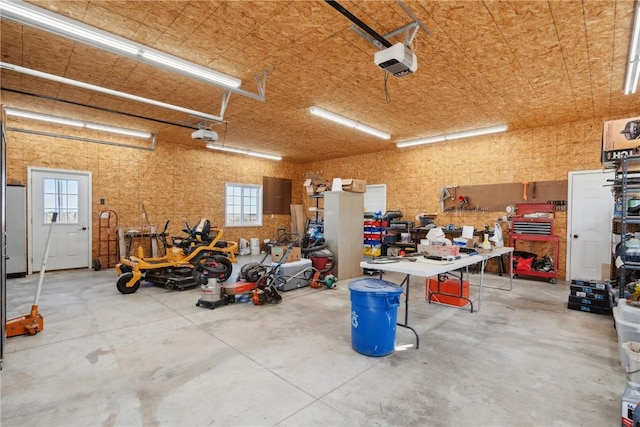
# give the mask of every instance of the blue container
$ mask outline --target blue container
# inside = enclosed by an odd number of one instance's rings
[[[353,281],[349,283],[352,306],[351,318],[352,344],[353,349],[362,354],[370,356],[384,356],[393,353],[395,346],[397,315],[397,310],[400,303],[400,296],[402,292],[402,287],[393,283],[384,280],[372,278],[366,278]]]

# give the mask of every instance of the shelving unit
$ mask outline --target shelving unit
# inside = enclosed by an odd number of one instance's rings
[[[383,227],[383,223],[381,215],[365,215],[363,223],[363,254],[366,256],[376,257],[382,254]]]
[[[307,238],[309,239],[309,243],[313,243],[316,240],[324,237],[324,193],[318,193],[316,194],[308,195],[309,201],[308,214],[305,233]]]
[[[529,204],[518,204],[516,207],[517,216],[512,217],[511,222],[510,245],[516,251],[517,243],[526,241],[533,242],[548,242],[552,243],[554,247],[553,254],[553,260],[554,270],[549,272],[545,271],[519,269],[514,267],[513,274],[516,275],[547,278],[550,283],[556,283],[557,279],[557,266],[559,255],[559,237],[552,234],[554,221],[553,216],[556,207],[552,204],[534,203]],[[534,217],[538,213],[549,213],[550,217]]]
[[[623,156],[616,168],[614,183],[614,188],[618,194],[621,203],[620,224],[620,232],[621,240],[619,254],[621,264],[619,267],[619,298],[624,298],[625,289],[627,280],[626,271],[640,270],[640,263],[636,260],[628,260],[627,253],[626,235],[631,229],[635,230],[640,223],[640,215],[629,213],[628,202],[630,198],[630,194],[637,194],[640,190],[640,170],[629,170],[631,164],[635,164],[640,166],[640,156]]]
[[[382,254],[385,255],[395,256],[401,254],[402,251],[409,253],[417,251],[417,244],[414,239],[415,225],[413,221],[404,221],[398,219],[387,222],[389,224],[383,224],[383,237]],[[405,234],[409,236],[408,241],[402,241],[402,234]],[[400,236],[396,239],[391,239],[390,236]],[[399,253],[395,253],[396,250]]]

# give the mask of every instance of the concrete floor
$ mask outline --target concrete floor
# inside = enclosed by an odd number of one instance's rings
[[[304,288],[284,293],[282,304],[265,306],[238,303],[210,310],[194,306],[201,290],[171,291],[144,283],[136,294],[122,295],[116,290],[115,270],[89,271],[46,272],[39,306],[46,325],[40,334],[8,338],[1,377],[2,402],[0,423],[4,426],[334,426],[463,426],[620,426],[620,400],[626,384],[626,375],[621,366],[612,317],[567,310],[568,284],[516,279],[513,292],[485,288],[480,312],[471,312],[425,302],[423,280],[413,278],[409,322],[420,334],[420,349],[414,349],[415,338],[410,330],[397,328],[395,353],[382,357],[368,357],[352,350],[348,280],[339,281],[336,290]],[[33,301],[38,275],[7,280],[8,317],[27,314]],[[489,274],[484,284],[506,287],[508,278]],[[385,273],[385,279],[399,283],[402,277]],[[472,286],[472,297],[479,290]],[[234,277],[240,265],[234,265]]]

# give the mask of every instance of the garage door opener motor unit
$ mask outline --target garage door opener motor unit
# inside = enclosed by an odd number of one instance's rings
[[[396,77],[400,77],[414,73],[417,69],[417,60],[416,56],[410,48],[399,42],[388,48],[382,50],[375,53],[374,58],[374,62],[382,69],[392,74]]]

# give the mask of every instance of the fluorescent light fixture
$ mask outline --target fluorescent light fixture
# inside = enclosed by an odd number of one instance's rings
[[[352,128],[375,136],[380,138],[388,140],[391,136],[390,134],[353,120],[328,111],[322,109],[314,106],[308,108],[311,113],[318,116],[343,125]]]
[[[247,150],[230,147],[227,146],[217,145],[211,142],[206,143],[206,148],[216,150],[229,152],[239,154],[247,155],[266,159],[279,161],[282,160],[282,156],[274,155]]]
[[[508,129],[507,125],[500,125],[498,126],[471,130],[436,136],[420,139],[395,143],[398,148],[402,148],[419,145],[439,142],[464,138],[502,132]]]
[[[638,83],[640,75],[640,2],[636,0],[635,11],[635,15],[633,29],[631,37],[630,46],[624,91],[624,95],[635,94],[638,87]]]
[[[0,62],[0,68],[6,69],[28,75],[69,85],[110,95],[163,108],[181,112],[201,118],[221,122],[223,118],[209,114],[158,101],[102,87],[66,78],[7,63]]]
[[[21,1],[12,1],[0,0],[0,15],[5,18],[49,32],[143,62],[149,63],[174,72],[221,86],[237,89],[241,85],[242,81],[236,78],[181,59],[143,45],[101,30]]]
[[[19,117],[41,121],[89,129],[102,131],[124,135],[140,138],[148,139],[153,136],[151,133],[130,129],[90,122],[89,122],[51,115],[10,108],[5,108],[5,115]]]

